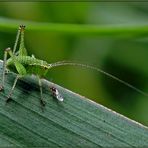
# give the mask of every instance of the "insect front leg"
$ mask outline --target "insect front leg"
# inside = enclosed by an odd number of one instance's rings
[[[21,27],[20,25],[16,36],[16,38],[15,43],[13,49],[13,54],[16,54],[15,51],[16,53],[16,50],[19,39]]]
[[[40,77],[38,77],[38,81],[40,90],[40,102],[42,107],[46,106],[45,105],[45,102],[43,98],[42,83]]]
[[[8,52],[10,49],[11,48],[6,48],[4,52],[4,56],[3,65],[2,78],[2,84],[0,86],[0,91],[2,91],[4,89],[5,79],[6,68],[6,64]]]
[[[20,77],[18,74],[15,79],[12,87],[9,94],[8,94],[6,102],[7,104],[11,99],[12,101],[11,97],[12,95],[17,82]]]

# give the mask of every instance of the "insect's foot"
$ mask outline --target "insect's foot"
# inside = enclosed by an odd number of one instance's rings
[[[40,100],[41,106],[43,106],[43,108],[46,104],[47,103],[43,100]]]
[[[8,97],[7,96],[6,103],[10,103],[8,102],[12,101],[12,98]]]
[[[41,107],[42,112],[44,112],[45,107],[46,103],[45,101],[41,99],[40,101]]]
[[[0,91],[3,91],[4,89],[4,88],[1,84],[0,86]]]

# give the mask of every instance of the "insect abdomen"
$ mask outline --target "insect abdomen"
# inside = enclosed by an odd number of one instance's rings
[[[42,65],[35,64],[31,64],[27,66],[26,65],[26,70],[28,74],[32,74],[37,75],[41,77],[44,77],[48,71],[49,68],[46,67]]]

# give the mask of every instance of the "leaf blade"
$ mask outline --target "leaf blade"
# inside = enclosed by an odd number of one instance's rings
[[[6,105],[5,104],[5,98],[11,87],[15,76],[15,74],[8,74],[6,78],[6,86],[5,93],[0,93],[0,127],[1,139],[0,139],[4,144],[9,146],[13,144],[15,146],[34,146],[69,147],[108,147],[112,146],[117,147],[129,147],[148,146],[148,128],[106,108],[101,105],[95,103],[77,94],[71,92],[67,90],[49,82],[45,80],[43,81],[44,91],[44,98],[47,102],[46,107],[44,112],[41,111],[39,100],[39,89],[36,80],[28,77],[24,79],[19,81],[13,95],[13,101]],[[56,102],[50,95],[48,85],[53,85],[57,87],[64,97],[64,102]],[[2,139],[8,139],[6,140],[1,140]],[[2,62],[0,64],[2,67]]]

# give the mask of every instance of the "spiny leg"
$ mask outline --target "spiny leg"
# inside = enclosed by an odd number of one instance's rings
[[[15,43],[13,49],[13,54],[15,54],[15,53],[17,46],[20,34],[21,26],[20,25],[16,36],[16,38]]]
[[[18,74],[15,79],[12,87],[8,96],[7,97],[6,103],[8,103],[11,99],[12,101],[11,97],[12,95],[17,82],[20,77]]]
[[[4,52],[4,57],[3,66],[2,79],[2,84],[0,86],[0,90],[1,92],[4,88],[5,81],[5,77],[6,65],[7,58],[8,52],[10,49],[11,48],[6,48]]]
[[[42,83],[40,77],[38,77],[39,86],[40,90],[40,102],[43,107],[45,106],[45,101],[43,99],[43,94],[42,87]]]

